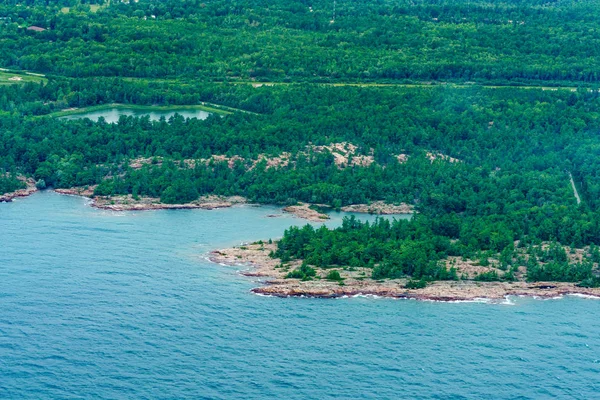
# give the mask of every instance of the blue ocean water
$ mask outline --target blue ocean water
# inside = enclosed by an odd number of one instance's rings
[[[292,217],[266,218],[275,208],[249,206],[211,211],[193,210],[139,212],[111,212],[91,209],[84,199],[46,192],[0,206],[0,399],[103,399],[270,399],[396,399],[403,398],[476,399],[533,399],[554,398],[591,399],[600,397],[600,300],[571,297],[553,300],[515,298],[505,304],[441,303],[365,298],[338,299],[334,300],[260,297],[248,292],[256,283],[236,274],[236,268],[211,264],[203,258],[208,250],[260,238],[279,237],[287,226],[303,222]]]

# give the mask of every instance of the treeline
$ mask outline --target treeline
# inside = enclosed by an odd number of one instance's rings
[[[186,105],[210,102],[258,113],[272,113],[276,107],[282,107],[284,99],[279,99],[277,93],[271,94],[262,88],[257,90],[248,85],[226,85],[201,83],[183,84],[176,82],[155,82],[143,80],[126,80],[118,78],[73,79],[53,78],[45,84],[26,83],[22,85],[0,85],[0,111],[26,116],[41,116],[73,107],[78,108],[114,103],[145,105]]]
[[[332,2],[327,0],[305,1],[218,0],[214,1],[187,0],[114,2],[93,11],[85,3],[64,12],[63,6],[72,6],[73,1],[29,1],[17,6],[11,1],[0,2],[0,66],[71,77],[113,76],[147,78],[180,78],[209,80],[340,81],[471,81],[504,84],[534,83],[553,84],[591,84],[599,81],[600,34],[596,28],[600,12],[600,5],[595,2],[574,2],[525,0],[479,1],[422,1],[392,0],[337,3],[334,19]],[[44,28],[44,32],[31,32],[23,28],[32,24]]]
[[[525,279],[532,281],[554,281],[577,282],[584,286],[600,286],[596,271],[600,256],[597,246],[593,244],[579,262],[571,260],[562,245],[555,241],[545,244],[548,239],[534,231],[508,230],[502,233],[507,235],[504,241],[494,243],[488,251],[482,251],[481,237],[469,227],[472,223],[480,223],[479,219],[468,217],[453,220],[458,232],[454,235],[445,228],[447,221],[440,221],[425,215],[416,215],[410,220],[391,220],[379,218],[373,223],[357,221],[354,217],[344,218],[342,226],[332,229],[323,226],[317,229],[310,225],[288,228],[272,256],[281,259],[282,265],[296,259],[302,259],[305,272],[311,266],[322,268],[369,269],[372,279],[397,278],[410,278],[414,287],[423,287],[427,281],[444,280],[456,280],[468,277],[460,275],[452,263],[447,263],[446,259],[451,256],[478,261],[480,266],[493,267],[471,278],[478,281],[515,281],[520,267],[526,267]],[[596,216],[595,241],[600,239]],[[489,262],[490,255],[498,260],[494,265]],[[494,227],[490,224],[489,229],[496,235]],[[292,274],[290,277],[308,278]],[[517,237],[521,238],[517,242],[518,248],[514,244]]]
[[[373,279],[388,278],[398,278],[409,276],[418,279],[425,277],[434,280],[458,279],[455,269],[451,272],[439,261],[449,255],[458,255],[461,251],[446,237],[436,235],[432,229],[421,222],[423,218],[417,217],[414,221],[378,219],[373,223],[363,223],[353,217],[344,219],[341,227],[329,230],[326,226],[316,229],[309,225],[302,227],[293,227],[287,230],[278,244],[278,250],[272,255],[281,259],[282,263],[286,263],[293,259],[302,259],[306,264],[324,268],[339,266],[354,268],[371,268]]]

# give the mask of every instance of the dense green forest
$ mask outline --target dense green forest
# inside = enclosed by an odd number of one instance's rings
[[[100,5],[78,4],[72,0],[16,1],[0,1],[0,65],[9,68],[25,69],[48,74],[75,77],[106,76],[224,80],[327,81],[433,81],[440,80],[508,83],[531,82],[583,84],[597,82],[600,78],[597,68],[600,60],[600,32],[596,23],[600,17],[600,4],[593,1],[558,0],[501,0],[492,2],[473,0],[405,0],[337,1],[334,17],[333,0],[218,0],[214,1],[182,0],[122,2],[114,1]],[[25,30],[26,26],[38,26],[47,30],[41,32]]]
[[[339,230],[299,228],[288,230],[279,245],[279,257],[304,259],[318,266],[341,265],[371,267],[375,278],[459,279],[441,264],[449,256],[499,259],[500,272],[479,279],[512,279],[519,265],[526,265],[530,280],[561,280],[597,284],[594,250],[584,264],[571,263],[560,251],[549,251],[541,243],[589,249],[600,244],[600,157],[600,94],[596,87],[600,34],[596,28],[600,6],[594,2],[514,0],[489,3],[478,1],[338,1],[334,22],[330,1],[192,1],[86,2],[68,1],[0,1],[0,67],[46,73],[46,81],[0,85],[0,194],[23,187],[17,176],[34,177],[40,188],[92,187],[98,196],[131,195],[157,198],[166,203],[188,202],[208,194],[245,196],[252,202],[274,204],[317,203],[335,208],[380,200],[414,205],[419,215],[410,221],[380,221],[370,225],[348,220]],[[116,124],[86,119],[66,120],[54,117],[59,110],[115,103],[143,105],[191,105],[205,102],[242,110],[226,116],[213,114],[206,120],[175,118],[157,121],[123,116]],[[323,147],[334,144],[353,150],[346,163],[338,163],[338,150]],[[570,180],[571,174],[583,201],[578,205]],[[329,82],[362,82],[364,86],[325,84]],[[250,80],[282,83],[257,87]],[[374,82],[392,84],[387,86],[368,85]],[[547,91],[553,85],[569,87]],[[515,250],[516,240],[525,250]]]

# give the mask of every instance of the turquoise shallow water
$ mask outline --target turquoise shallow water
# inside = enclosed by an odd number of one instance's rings
[[[133,398],[356,399],[441,398],[535,399],[552,398],[594,399],[599,397],[600,347],[600,300],[571,297],[557,300],[511,299],[510,304],[461,303],[457,304],[362,298],[328,300],[264,298],[248,293],[255,283],[236,274],[236,269],[207,263],[202,256],[211,249],[249,240],[279,236],[287,226],[303,222],[292,217],[266,218],[275,208],[243,207],[211,211],[191,210],[118,213],[91,209],[82,198],[43,193],[0,206],[0,399],[80,398],[129,399]]]

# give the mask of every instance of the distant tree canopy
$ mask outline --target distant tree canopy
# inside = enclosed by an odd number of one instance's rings
[[[600,16],[600,3],[589,1],[582,2],[523,0],[473,1],[453,0],[427,1],[398,0],[338,1],[334,19],[331,0],[306,1],[302,0],[220,0],[203,2],[198,0],[136,1],[90,2],[29,0],[25,1],[3,1],[0,5],[0,66],[73,77],[112,76],[158,78],[188,78],[212,80],[337,81],[403,81],[443,80],[500,83],[536,82],[556,82],[591,83],[599,81],[600,34],[596,26]],[[47,29],[43,32],[30,32],[22,28],[33,25]],[[96,3],[92,9],[88,3]]]

